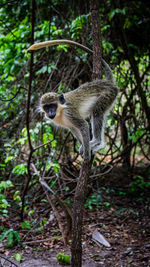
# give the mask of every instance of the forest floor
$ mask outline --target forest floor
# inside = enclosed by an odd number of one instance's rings
[[[150,267],[150,196],[148,191],[149,187],[150,177],[149,168],[141,169],[140,167],[136,173],[136,179],[132,177],[132,183],[130,173],[127,172],[120,169],[115,170],[100,181],[103,206],[97,207],[93,207],[93,211],[85,208],[84,212],[83,233],[83,267],[96,267],[100,266],[109,267],[129,267],[133,266],[144,267]],[[9,249],[2,251],[0,248],[0,254],[6,256],[12,255],[15,253],[21,253],[23,256],[21,264],[15,262],[16,266],[27,267],[56,267],[61,265],[57,263],[57,254],[61,252],[70,255],[70,248],[64,246],[56,221],[53,219],[49,224],[47,230],[41,233],[32,234],[32,238],[28,237],[29,242],[24,243],[23,247],[19,247],[14,249]],[[92,240],[92,234],[95,229],[99,231],[111,245],[110,247],[99,245]],[[2,264],[1,266],[14,266],[1,259]],[[145,176],[145,172],[147,178],[143,181],[141,177]],[[135,174],[131,173],[135,178]]]

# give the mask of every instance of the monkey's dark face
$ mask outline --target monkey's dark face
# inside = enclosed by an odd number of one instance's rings
[[[56,102],[52,102],[50,103],[46,103],[42,105],[42,107],[48,118],[53,119],[55,118],[57,110],[58,104]]]

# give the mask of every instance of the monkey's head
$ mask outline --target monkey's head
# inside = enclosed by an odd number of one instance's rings
[[[54,119],[56,115],[58,107],[61,105],[65,104],[65,99],[63,94],[59,95],[57,93],[51,92],[53,93],[47,93],[42,96],[40,100],[40,106],[43,112],[44,111],[46,115],[49,119]]]

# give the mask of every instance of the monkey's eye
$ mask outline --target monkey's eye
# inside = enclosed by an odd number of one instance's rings
[[[50,105],[48,104],[46,104],[42,106],[42,107],[45,112],[49,112],[48,111],[50,107]]]
[[[62,94],[60,95],[59,96],[59,100],[61,104],[64,104],[66,101],[63,94]]]
[[[50,110],[58,108],[57,107],[56,103],[47,103],[49,104],[44,104],[42,108],[43,108],[43,109],[47,114],[49,111]]]

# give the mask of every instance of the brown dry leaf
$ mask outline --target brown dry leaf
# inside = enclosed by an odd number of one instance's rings
[[[56,244],[57,243],[56,240],[57,239],[53,239],[51,242],[51,244],[52,246]]]
[[[52,241],[51,243],[50,241],[48,242],[44,242],[42,243],[46,246],[51,246]]]
[[[10,252],[11,251],[7,250],[4,252],[5,256],[8,256]]]
[[[129,235],[126,233],[124,233],[124,236],[125,238],[129,238]]]

